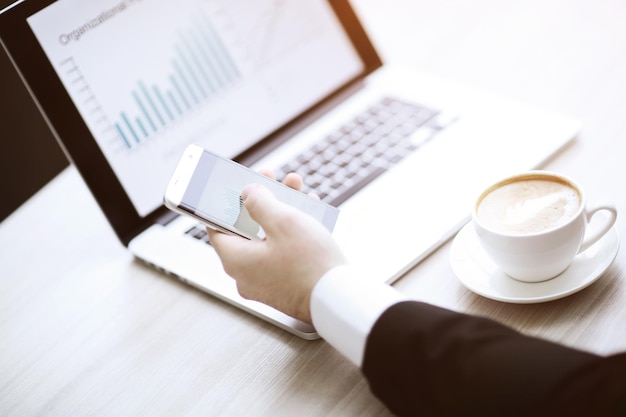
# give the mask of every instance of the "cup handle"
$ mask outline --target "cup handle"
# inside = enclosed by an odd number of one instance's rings
[[[587,208],[585,211],[586,222],[589,223],[595,214],[600,211],[605,211],[610,215],[604,220],[604,224],[600,227],[595,228],[592,232],[588,234],[589,229],[586,230],[584,238],[578,253],[582,253],[583,252],[595,243],[608,232],[615,222],[617,217],[617,211],[614,204],[605,202]]]

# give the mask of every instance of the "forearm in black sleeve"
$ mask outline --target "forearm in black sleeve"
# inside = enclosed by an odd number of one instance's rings
[[[396,414],[428,416],[435,415],[510,416],[514,415],[537,416],[541,415],[562,416],[626,416],[626,354],[602,357],[524,335],[492,320],[453,312],[420,302],[402,302],[391,307],[378,319],[368,337],[362,368],[373,392]]]

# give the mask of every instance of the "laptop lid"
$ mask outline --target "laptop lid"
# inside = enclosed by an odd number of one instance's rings
[[[342,0],[297,2],[194,0],[111,0],[92,2],[81,0],[31,0],[17,2],[0,13],[0,39],[57,139],[86,182],[124,246],[136,235],[169,212],[162,205],[162,194],[169,176],[183,148],[193,142],[246,164],[287,137],[289,133],[382,65],[348,1]]]

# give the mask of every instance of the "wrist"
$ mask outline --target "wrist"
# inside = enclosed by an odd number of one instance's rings
[[[382,313],[390,306],[407,298],[392,287],[367,276],[366,272],[349,265],[338,265],[322,276],[313,289],[310,302],[310,307],[312,323],[321,337],[333,346],[356,365],[361,366],[366,341],[371,329]]]

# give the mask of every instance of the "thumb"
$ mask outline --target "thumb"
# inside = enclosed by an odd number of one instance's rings
[[[246,186],[242,191],[242,199],[246,208],[253,219],[267,231],[277,219],[290,211],[291,207],[278,200],[270,190],[260,184],[255,183]]]

